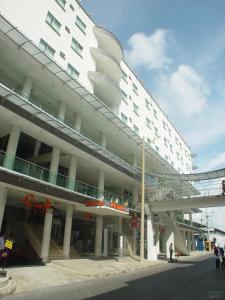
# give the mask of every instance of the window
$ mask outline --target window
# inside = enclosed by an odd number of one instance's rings
[[[158,128],[154,127],[154,131],[156,136],[158,137],[159,136],[158,133]]]
[[[157,112],[154,108],[153,113],[155,118],[158,119],[157,114]]]
[[[64,54],[61,50],[60,52],[60,56],[65,60],[65,52]]]
[[[85,24],[78,15],[77,17],[76,15],[76,18],[75,23],[82,32],[85,33],[86,29],[86,25]]]
[[[72,65],[68,64],[67,67],[67,73],[74,79],[78,79],[80,74],[79,73]]]
[[[72,11],[74,11],[74,7],[71,3],[70,6],[70,7]]]
[[[169,159],[168,155],[165,155],[165,158],[168,162],[169,160]]]
[[[151,146],[152,142],[150,138],[147,138],[147,141]]]
[[[164,144],[167,148],[168,147],[168,143],[169,144],[167,139],[164,137]]]
[[[69,33],[70,33],[70,29],[66,26],[65,25],[65,30]]]
[[[59,33],[61,25],[53,15],[49,12],[48,12],[47,16],[46,21],[57,33]]]
[[[121,89],[122,96],[122,100],[127,104],[128,104],[127,101],[127,94]]]
[[[159,152],[159,147],[157,146],[155,146],[156,151]]]
[[[149,118],[146,117],[146,123],[147,127],[151,129],[151,124],[150,126],[151,123],[149,119]]]
[[[168,127],[169,135],[172,137],[171,129],[169,128]]]
[[[65,9],[65,7],[66,1],[64,0],[55,0],[59,5],[61,8]]]
[[[163,127],[167,132],[167,126],[164,120],[163,122]]]
[[[55,53],[55,50],[48,44],[42,39],[41,39],[39,44],[39,48],[44,52],[50,57],[53,58]]]
[[[146,98],[145,100],[145,105],[150,111],[150,104],[148,100]]]
[[[138,107],[134,102],[133,105],[133,112],[138,115]]]
[[[175,141],[178,146],[179,143],[177,136],[176,138],[175,136]]]
[[[180,162],[181,157],[179,153],[177,151],[176,156],[177,154],[177,158]]]
[[[139,128],[135,125],[133,125],[134,132],[137,134],[139,133]]]
[[[138,88],[137,87],[133,82],[132,86],[133,84],[133,90],[137,96],[138,94]]]
[[[173,154],[173,147],[170,143],[170,150]]]
[[[121,120],[125,123],[127,124],[128,120],[128,117],[122,113],[121,114]]]
[[[122,72],[121,76],[122,74],[122,78],[127,84],[127,74],[122,70],[121,70]]]
[[[82,54],[81,56],[83,49],[83,48],[75,38],[72,38],[72,42],[71,46],[74,51],[79,55],[82,57]]]

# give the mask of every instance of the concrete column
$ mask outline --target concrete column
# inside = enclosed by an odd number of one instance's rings
[[[182,210],[181,215],[181,219],[183,223],[184,221],[184,212]]]
[[[60,152],[59,148],[55,147],[53,147],[52,156],[51,160],[50,167],[49,182],[53,184],[56,184],[58,169],[59,162],[60,156]]]
[[[103,257],[107,257],[108,253],[108,228],[104,228],[104,229],[103,233],[104,232],[103,236],[104,234],[104,238],[103,253]]]
[[[96,225],[95,242],[95,257],[101,257],[102,253],[102,237],[103,221],[103,216],[101,215],[97,215],[96,218]]]
[[[64,258],[68,259],[70,255],[70,251],[71,233],[72,226],[73,214],[73,206],[71,204],[67,204],[66,209],[66,215],[65,222],[64,235],[63,250],[63,254]]]
[[[76,116],[76,118],[74,124],[74,128],[79,134],[81,130],[81,128],[82,122],[81,117],[78,113]]]
[[[103,132],[101,134],[101,146],[102,148],[106,148],[107,142],[106,134]]]
[[[41,141],[37,140],[36,139],[35,146],[33,156],[33,157],[37,157],[39,153],[41,145]]]
[[[192,213],[189,213],[189,217],[190,225],[192,225]]]
[[[104,172],[101,170],[99,170],[98,175],[98,195],[99,199],[104,199]]]
[[[191,232],[189,231],[187,236],[188,244],[188,250],[191,251],[192,249],[192,241]]]
[[[133,187],[132,198],[133,206],[136,207],[138,199],[138,188],[136,184],[134,184]],[[133,228],[133,254],[136,255],[137,253],[137,229],[135,228]]]
[[[41,257],[43,262],[47,262],[49,255],[49,248],[51,236],[52,221],[53,215],[53,209],[48,209],[47,211],[46,209],[45,217],[43,233],[43,236],[41,250]]]
[[[0,185],[0,232],[1,230],[4,214],[5,208],[7,196],[7,189],[5,187],[1,187]]]
[[[7,147],[6,154],[4,160],[3,166],[4,168],[13,169],[16,153],[19,140],[21,131],[18,127],[13,127],[11,131]]]
[[[122,221],[123,221],[122,217],[118,217],[118,250],[119,256],[120,258],[124,256],[124,239],[122,225]]]
[[[156,248],[154,244],[154,232],[152,219],[152,215],[148,215],[147,218],[147,259],[150,260],[157,260],[157,255]]]
[[[77,157],[76,157],[72,155],[71,154],[70,160],[69,173],[68,177],[68,181],[67,185],[68,189],[73,190],[74,190],[75,186],[76,177],[77,163]]]
[[[172,230],[173,229],[167,226],[166,228],[165,226],[165,231],[164,236],[165,240],[166,252],[166,257],[169,258],[170,256],[169,247],[172,242],[173,245],[173,250],[174,248],[173,257],[175,253],[174,237],[174,234]]]
[[[57,116],[59,119],[64,121],[65,117],[66,109],[66,104],[64,102],[60,102],[59,105],[58,112]]]
[[[160,252],[159,236],[160,237],[159,227],[157,224],[155,227],[155,237],[156,241],[155,246],[156,250],[156,254],[159,254]]]
[[[33,84],[33,80],[29,77],[25,78],[25,79],[22,89],[22,94],[24,97],[29,99]]]

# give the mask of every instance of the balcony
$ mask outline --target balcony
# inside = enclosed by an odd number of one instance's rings
[[[111,106],[115,105],[119,105],[121,101],[121,91],[119,87],[118,83],[105,74],[99,72],[89,71],[88,74],[89,78],[94,84],[94,91],[95,95],[105,102]]]
[[[112,33],[101,27],[95,26],[93,28],[94,33],[96,36],[98,40],[98,47],[104,50],[116,59],[116,61],[120,64],[121,61],[123,57],[123,52],[122,47],[119,41]]]
[[[0,150],[0,167],[3,167],[4,161],[7,155],[7,159],[12,161],[11,165],[13,165],[13,169],[12,171],[35,178],[41,181],[49,182],[49,176],[52,175],[55,177],[56,181],[55,185],[63,188],[67,188],[70,184],[72,180],[74,184],[74,191],[84,195],[86,195],[94,199],[98,199],[98,191],[96,187],[80,181],[74,180],[61,174],[51,174],[50,170],[43,167],[16,157],[15,158],[6,154],[6,153]],[[104,194],[104,200],[107,202],[114,202],[125,206],[126,208],[131,202],[131,198],[123,198],[123,199],[119,196],[115,194],[105,191]]]
[[[91,53],[95,60],[96,60],[97,70],[102,70],[99,72],[101,72],[108,75],[119,84],[121,77],[121,69],[119,63],[115,60],[116,59],[104,50],[99,48],[91,48]]]

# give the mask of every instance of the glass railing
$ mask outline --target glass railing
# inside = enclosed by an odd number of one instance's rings
[[[50,172],[50,170],[43,167],[17,157],[13,157],[8,155],[4,152],[0,150],[0,166],[4,167],[4,161],[7,159],[8,164],[13,166],[12,170],[25,175],[38,179],[45,182],[49,182],[50,178],[54,179],[52,183],[56,185],[67,189],[72,181],[74,186],[73,191],[89,196],[95,199],[98,199],[98,191],[96,187],[80,181],[75,181],[72,179],[61,174],[54,174]],[[104,193],[104,201],[109,202],[115,202],[122,205],[126,206],[130,206],[131,202],[130,198],[123,199],[117,195],[106,191]]]

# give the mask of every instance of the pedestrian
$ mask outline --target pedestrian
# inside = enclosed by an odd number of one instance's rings
[[[173,253],[173,243],[171,243],[169,247],[170,257],[170,261],[173,261],[173,257],[172,259]]]
[[[214,250],[214,254],[216,258],[215,263],[216,261],[216,269],[219,270],[220,270],[221,260],[222,256],[221,258],[221,252],[220,254],[219,247],[218,249],[215,245]]]
[[[224,270],[225,266],[225,259],[224,254],[224,250],[221,246],[220,250],[221,258],[220,256],[221,265],[221,269]]]

